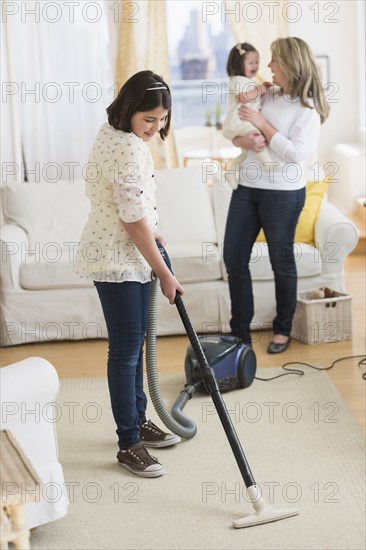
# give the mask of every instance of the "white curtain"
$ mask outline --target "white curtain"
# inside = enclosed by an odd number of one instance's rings
[[[1,110],[1,157],[2,179],[3,183],[15,181],[20,183],[21,179],[22,148],[19,114],[14,95],[10,92],[14,91],[14,86],[10,83],[14,81],[12,70],[14,62],[11,56],[11,51],[8,47],[11,37],[11,28],[2,24],[1,27],[1,81],[2,87]]]
[[[23,158],[21,169],[22,178],[30,182],[67,180],[82,177],[91,147],[99,126],[106,121],[106,108],[114,98],[113,60],[110,54],[108,19],[111,3],[102,1],[66,3],[62,1],[47,3],[29,1],[18,3],[18,12],[7,16],[5,23],[8,40],[6,45],[9,50],[7,58],[11,60],[11,80],[7,83],[9,92],[6,98],[12,102],[2,104],[13,112],[19,121],[19,129]],[[13,135],[18,131],[12,126]]]

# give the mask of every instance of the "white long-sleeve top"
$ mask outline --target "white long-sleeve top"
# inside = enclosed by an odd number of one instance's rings
[[[310,109],[301,105],[299,98],[292,99],[286,95],[274,94],[270,91],[262,96],[262,102],[261,113],[277,131],[267,146],[274,163],[269,170],[262,170],[260,164],[256,159],[254,151],[248,151],[247,157],[241,166],[239,184],[249,187],[256,188],[278,190],[295,190],[306,186],[305,163],[311,157],[315,157],[318,145],[320,132],[320,116],[314,108]],[[281,163],[281,166],[275,166],[276,162]],[[313,105],[312,99],[308,102]]]
[[[86,193],[91,203],[91,210],[81,236],[75,259],[75,271],[80,277],[91,278],[97,281],[108,281],[112,282],[133,281],[144,283],[151,280],[151,268],[139,251],[127,231],[124,222],[134,222],[145,218],[154,232],[156,228],[158,219],[156,208],[156,193],[152,155],[143,140],[132,132],[128,133],[116,130],[106,122],[99,130],[90,155],[88,165],[88,181],[86,181]]]

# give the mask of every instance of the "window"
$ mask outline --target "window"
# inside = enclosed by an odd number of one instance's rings
[[[173,115],[173,123],[174,127],[222,123],[226,101],[221,99],[221,92],[227,81],[226,68],[228,54],[234,43],[234,38],[229,23],[221,20],[220,13],[207,13],[207,2],[199,1],[183,1],[167,0],[167,12],[170,76],[174,104]]]

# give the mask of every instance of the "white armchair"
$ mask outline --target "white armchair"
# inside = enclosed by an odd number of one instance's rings
[[[67,512],[68,501],[62,468],[58,458],[58,452],[56,430],[57,411],[54,405],[59,387],[59,380],[56,370],[48,361],[39,357],[31,357],[27,359],[0,369],[1,413],[1,429],[8,430],[12,433],[41,480],[41,484],[36,493],[35,501],[26,504],[26,511],[29,529],[63,517]]]

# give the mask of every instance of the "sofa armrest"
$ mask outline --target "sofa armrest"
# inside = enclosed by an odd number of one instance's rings
[[[356,246],[359,238],[359,232],[354,223],[350,220],[333,204],[323,201],[315,226],[315,243],[320,252],[323,265],[323,273],[332,273],[340,271],[346,258]]]
[[[62,517],[67,513],[68,500],[65,481],[61,465],[59,461],[56,428],[56,424],[62,413],[61,405],[56,400],[60,385],[57,371],[51,363],[40,357],[28,357],[28,358],[0,369],[1,427],[10,431],[14,436],[39,476],[41,481],[40,493],[43,497],[37,498],[35,502],[26,503],[26,511],[28,528],[32,528]],[[45,493],[50,498],[45,498]]]
[[[32,356],[24,360],[5,366],[0,369],[0,394],[2,403],[9,402],[13,405],[15,404],[19,404],[15,412],[13,406],[8,411],[6,407],[2,407],[1,414],[1,424],[16,421],[20,423],[24,421],[20,405],[30,401],[37,404],[40,409],[46,404],[55,401],[60,386],[59,379],[57,372],[53,365],[45,359],[37,356]],[[39,423],[42,417],[30,414],[29,417],[34,422]],[[50,406],[50,416],[56,412]],[[46,418],[47,423],[52,422],[52,418]]]
[[[26,232],[24,229],[17,225],[6,224],[1,227],[0,250],[1,274],[1,285],[3,290],[15,290],[20,288],[19,281],[19,275],[20,265],[22,261],[22,253],[25,253],[28,249],[28,237]]]

